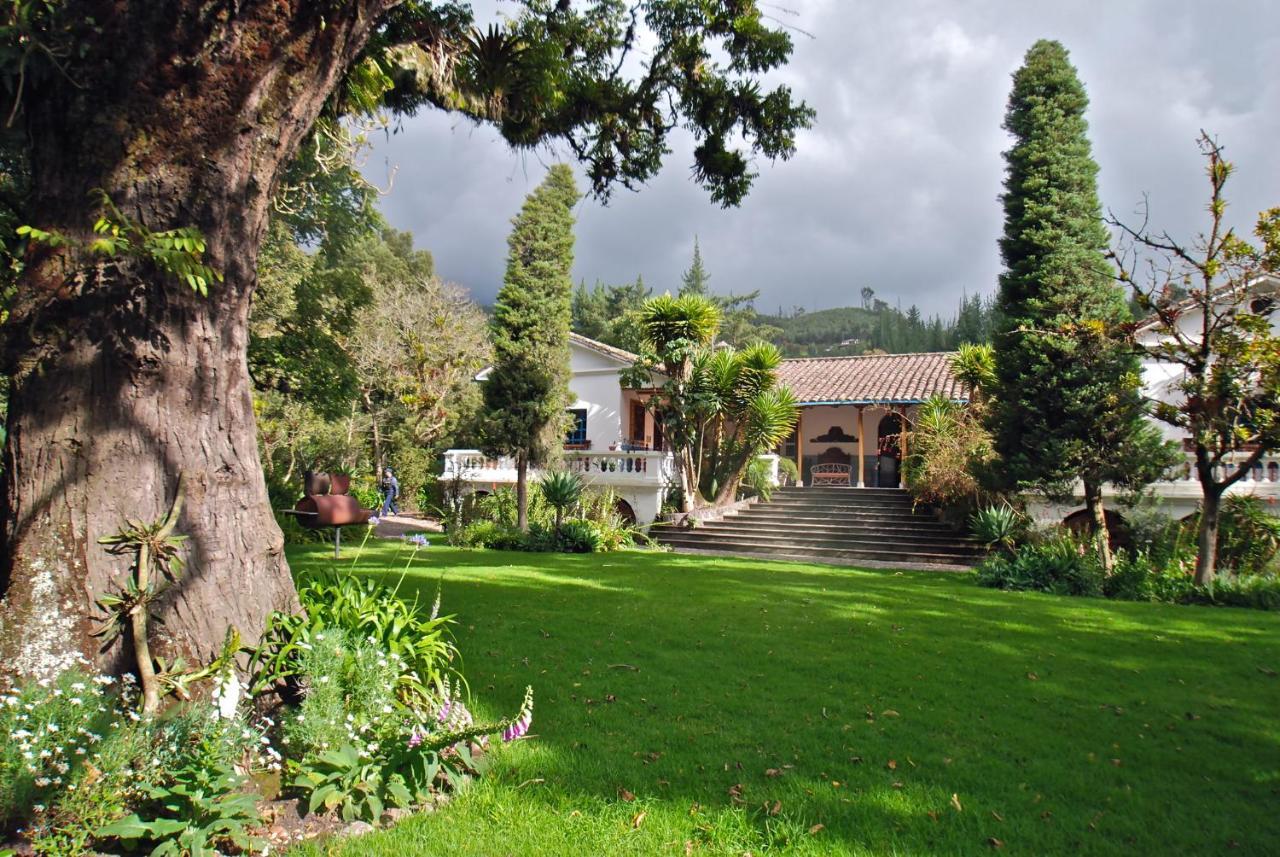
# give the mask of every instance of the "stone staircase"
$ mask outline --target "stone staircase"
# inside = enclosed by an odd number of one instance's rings
[[[682,552],[706,552],[828,562],[843,564],[925,565],[964,568],[976,564],[984,553],[978,544],[936,518],[929,510],[914,508],[910,496],[902,489],[824,487],[792,488],[775,489],[770,502],[758,502],[740,512],[691,529],[656,525],[650,533],[660,542]]]

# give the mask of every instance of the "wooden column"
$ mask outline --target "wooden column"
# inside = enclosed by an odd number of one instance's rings
[[[858,405],[857,410],[858,466],[857,487],[866,487],[865,476],[865,461],[866,457],[865,442],[864,406]]]
[[[804,409],[799,407],[798,411],[796,427],[796,448],[797,486],[803,485],[804,474],[803,471],[803,417]]]

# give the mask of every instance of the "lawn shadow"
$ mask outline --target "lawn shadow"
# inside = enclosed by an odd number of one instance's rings
[[[955,575],[878,571],[647,553],[570,556],[430,550],[427,564],[406,578],[403,592],[433,599],[437,569],[446,566],[444,594],[474,694],[496,713],[516,706],[526,684],[536,687],[535,740],[503,756],[488,789],[523,788],[519,800],[553,814],[594,811],[623,825],[642,806],[688,836],[746,820],[758,848],[804,836],[817,823],[823,841],[848,849],[962,852],[988,851],[991,836],[1024,851],[1136,852],[1180,843],[1186,851],[1219,850],[1232,838],[1247,852],[1268,853],[1280,838],[1271,805],[1280,761],[1274,717],[1280,683],[1257,668],[1277,666],[1276,617],[1247,611],[1067,599],[984,590]],[[1206,777],[1231,801],[1189,801],[1204,791]]]

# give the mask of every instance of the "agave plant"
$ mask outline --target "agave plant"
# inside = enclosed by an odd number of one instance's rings
[[[583,485],[578,475],[565,471],[557,471],[545,475],[539,483],[544,501],[553,508],[555,515],[554,526],[557,533],[561,530],[564,516],[567,510],[576,505],[582,497]]]
[[[990,549],[997,549],[1012,552],[1023,529],[1023,517],[1013,507],[1006,503],[981,509],[971,518],[971,531],[976,538]]]

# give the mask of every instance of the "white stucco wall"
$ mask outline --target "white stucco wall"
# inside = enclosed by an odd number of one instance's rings
[[[571,408],[587,410],[587,436],[593,451],[608,450],[610,444],[621,440],[623,436],[622,388],[619,376],[624,367],[616,361],[575,343],[571,343],[570,363],[572,374],[569,385],[571,393],[577,398]]]

